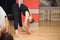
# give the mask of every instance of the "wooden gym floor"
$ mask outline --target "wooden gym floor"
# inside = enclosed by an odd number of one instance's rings
[[[38,27],[30,27],[30,29],[31,35],[26,34],[25,32],[21,32],[19,28],[19,31],[20,35],[24,36],[20,38],[14,36],[14,40],[60,40],[60,22],[56,22],[44,21],[40,21],[40,26]],[[14,28],[13,25],[13,21],[10,22],[9,32],[13,35],[15,34]]]

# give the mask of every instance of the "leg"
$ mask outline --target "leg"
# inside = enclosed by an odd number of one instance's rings
[[[16,16],[14,19],[14,27],[16,35],[18,34],[18,18]]]
[[[14,22],[15,34],[17,37],[21,37],[23,36],[19,35],[18,29],[19,17],[20,16],[16,16],[14,20]]]
[[[20,13],[19,20],[19,26],[22,32],[23,31],[24,31],[22,23],[22,18]]]
[[[22,27],[22,18],[20,13],[19,18],[19,26]]]
[[[14,25],[16,36],[19,36],[18,28],[19,16],[19,7],[16,5],[18,4],[14,4],[12,8],[14,19]]]

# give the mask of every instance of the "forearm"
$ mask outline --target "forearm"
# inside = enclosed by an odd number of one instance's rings
[[[9,23],[8,19],[9,18],[5,17],[5,23],[4,21],[5,25],[6,31],[8,31]]]
[[[2,31],[0,27],[0,37],[1,35],[1,31]]]

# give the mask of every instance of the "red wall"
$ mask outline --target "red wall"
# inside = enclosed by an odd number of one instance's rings
[[[23,0],[23,3],[29,7],[27,8],[34,9],[39,9],[39,0]]]
[[[16,3],[18,3],[18,0],[16,0]]]

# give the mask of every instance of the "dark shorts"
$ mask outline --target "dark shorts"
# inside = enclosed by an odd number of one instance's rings
[[[29,10],[27,6],[23,4],[21,4],[20,10],[25,17],[25,12],[28,11],[29,13]]]

